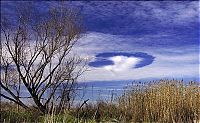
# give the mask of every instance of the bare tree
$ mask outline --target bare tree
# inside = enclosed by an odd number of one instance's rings
[[[5,17],[1,18],[1,39],[2,43],[1,68],[2,69],[1,76],[1,82],[0,84],[2,89],[1,94],[2,97],[11,101],[27,109],[30,107],[24,100],[28,98],[33,100],[35,107],[43,113],[51,113],[56,106],[56,113],[62,112],[63,107],[67,106],[72,98],[74,92],[76,87],[77,79],[86,69],[86,61],[74,55],[71,51],[73,47],[79,38],[82,32],[82,27],[80,15],[72,9],[67,9],[63,6],[49,9],[45,14],[38,15],[39,11],[31,5],[26,5],[22,9],[18,9],[15,22]],[[29,96],[22,96],[22,88],[26,89]]]

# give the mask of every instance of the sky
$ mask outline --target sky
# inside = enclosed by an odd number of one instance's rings
[[[89,63],[91,71],[86,73],[81,79],[84,81],[107,81],[153,79],[171,78],[180,79],[189,79],[199,81],[199,69],[200,71],[199,62],[199,1],[132,1],[120,2],[116,1],[112,2],[99,1],[97,2],[71,2],[70,5],[79,8],[84,16],[87,32],[84,37],[80,41],[80,46],[77,50],[82,52],[87,56],[92,57],[92,61]]]
[[[158,79],[167,78],[199,80],[199,55],[199,2],[197,1],[120,1],[72,1],[64,3],[65,6],[71,7],[79,11],[83,18],[85,28],[85,32],[76,45],[73,50],[74,53],[86,58],[90,58],[89,67],[89,71],[83,74],[78,80],[82,82],[107,81],[114,81],[150,79]],[[14,6],[18,5],[22,6],[25,3],[19,2],[2,2],[1,7],[1,11],[5,11],[9,13],[14,13]],[[41,11],[45,11],[50,6],[57,6],[59,2],[36,2],[34,3]]]
[[[79,55],[84,58],[89,58],[90,62],[88,63],[89,71],[85,72],[79,79],[80,82],[88,83],[92,83],[101,90],[106,86],[109,88],[113,89],[113,87],[122,88],[125,84],[125,82],[131,82],[139,80],[146,81],[156,79],[178,79],[199,81],[200,62],[199,61],[200,54],[199,49],[199,20],[199,1],[122,1],[73,1],[65,3],[65,5],[78,10],[82,16],[85,28],[85,32],[73,49],[73,53]],[[5,11],[9,13],[13,13],[16,2],[2,2],[1,7],[1,11]],[[34,3],[42,12],[51,5],[58,5],[58,2],[36,2]],[[23,2],[18,5],[23,5]]]

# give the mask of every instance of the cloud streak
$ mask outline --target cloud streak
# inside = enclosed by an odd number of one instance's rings
[[[198,79],[199,73],[199,52],[198,45],[192,44],[181,45],[177,46],[176,44],[172,46],[172,42],[176,40],[176,38],[169,38],[165,39],[165,45],[157,43],[150,45],[152,46],[147,46],[148,40],[154,39],[161,40],[163,39],[163,35],[156,35],[158,36],[151,35],[142,38],[140,37],[135,37],[97,33],[92,32],[87,34],[83,39],[80,39],[80,44],[75,49],[80,52],[84,54],[85,53],[89,55],[87,56],[92,58],[91,62],[95,62],[95,60],[101,62],[96,66],[90,67],[90,71],[84,74],[80,80],[81,81],[107,81],[128,80],[132,80],[150,78],[181,78],[179,79],[186,78],[191,78]],[[118,49],[119,51],[128,53],[130,58],[130,55],[137,51],[141,52],[142,51],[152,55],[155,59],[153,63],[147,66],[136,68],[138,69],[133,69],[133,66],[135,66],[143,60],[140,58],[137,60],[129,59],[126,55],[118,53]],[[108,60],[113,61],[104,65],[102,61],[101,63],[102,58],[104,61]],[[190,39],[191,41],[196,39],[195,37]],[[130,41],[135,40],[135,44]],[[112,53],[107,55],[105,52]],[[81,43],[86,44],[81,46]],[[84,48],[86,49],[84,53]],[[125,42],[127,43],[120,43]],[[184,39],[187,40],[187,38]]]
[[[122,1],[124,2],[119,1],[109,2],[101,1],[79,2],[73,1],[70,5],[80,8],[81,11],[85,17],[86,23],[88,27],[89,31],[102,32],[102,33],[130,35],[146,34],[159,33],[162,29],[162,32],[173,32],[177,33],[194,34],[189,31],[194,30],[198,31],[196,27],[199,21],[198,16],[199,11],[198,10],[198,1],[161,1],[163,2],[157,1]],[[179,31],[182,30],[182,32]]]
[[[90,81],[105,81],[128,80],[151,78],[161,78],[165,77],[180,78],[199,78],[199,33],[199,1],[122,1],[90,1],[88,2],[72,1],[65,5],[79,9],[82,15],[83,13],[84,23],[87,28],[85,33],[73,49],[73,53],[91,59],[91,63],[96,61],[96,66],[90,66],[90,71],[85,73],[79,80],[83,82]],[[121,52],[132,53],[140,52],[149,54],[155,58],[151,64],[142,66],[143,57],[129,56],[119,54],[107,57],[98,57],[99,54],[108,53],[108,52],[117,53]],[[1,6],[2,10],[12,14],[14,11],[15,2],[2,2]],[[37,2],[35,3],[43,12],[46,7],[51,5],[58,6],[57,2]],[[114,75],[112,71],[117,71]],[[138,69],[132,69],[133,66]],[[20,3],[21,6],[24,3]]]

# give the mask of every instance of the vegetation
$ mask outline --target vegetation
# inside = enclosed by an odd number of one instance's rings
[[[200,88],[199,83],[191,82],[186,85],[182,82],[184,81],[170,80],[159,80],[161,81],[156,81],[150,82],[147,84],[137,84],[133,86],[132,87],[131,91],[126,92],[123,96],[119,98],[119,107],[126,119],[129,119],[134,122],[145,122],[143,121],[150,122],[175,122],[177,123],[182,122],[186,123],[187,122],[192,122],[195,120],[199,120],[200,118]]]
[[[10,106],[11,104],[2,105],[1,116],[1,121],[12,122],[12,121],[21,122],[23,121],[28,122],[60,123],[70,122],[75,123],[81,123],[86,122],[88,123],[103,122],[157,122],[192,123],[200,120],[200,87],[199,83],[195,82],[189,82],[188,84],[184,84],[183,81],[171,80],[161,80],[159,81],[154,81],[146,83],[141,83],[133,84],[128,91],[125,91],[123,95],[119,97],[113,102],[98,101],[96,104],[92,103],[88,104],[87,102],[82,106],[74,107],[59,114],[50,114],[46,115],[35,113],[35,111],[29,112],[21,108],[14,108],[15,105]]]
[[[3,12],[1,18],[1,53],[0,57],[1,61],[1,80],[0,85],[2,90],[0,94],[2,98],[9,100],[26,109],[32,108],[23,101],[28,99],[34,103],[34,107],[44,114],[51,114],[53,110],[53,107],[58,107],[55,112],[59,113],[68,107],[69,109],[76,87],[77,79],[86,69],[86,60],[72,54],[71,51],[74,45],[80,37],[82,30],[81,20],[77,12],[62,6],[49,8],[47,12],[42,13],[33,6],[31,2],[21,7],[21,6],[16,10],[17,12],[14,17],[15,21]],[[22,92],[22,88],[25,88],[25,91],[29,94],[23,95]]]
[[[81,21],[81,17],[78,12],[69,8],[65,8],[64,4],[60,4],[55,7],[50,7],[42,13],[34,6],[32,2],[26,2],[23,7],[16,7],[16,15],[12,16],[5,13],[1,13],[1,31],[0,54],[0,76],[1,116],[0,122],[5,123],[39,122],[44,123],[88,123],[111,122],[118,122],[122,123],[133,122],[155,122],[178,123],[192,123],[196,121],[200,122],[200,84],[197,82],[190,82],[186,84],[182,81],[174,80],[162,80],[145,83],[135,83],[129,86],[120,97],[118,97],[113,101],[112,95],[110,103],[103,100],[96,103],[89,103],[86,99],[82,104],[72,107],[77,86],[77,80],[80,75],[87,70],[87,61],[77,56],[73,55],[72,49],[80,37],[83,31],[83,26]],[[27,94],[23,94],[24,88]]]

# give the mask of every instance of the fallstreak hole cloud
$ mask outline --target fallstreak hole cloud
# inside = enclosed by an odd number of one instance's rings
[[[140,52],[133,53],[119,52],[103,52],[105,53],[100,53],[95,56],[95,60],[89,63],[89,66],[99,68],[104,68],[104,69],[116,72],[124,71],[124,70],[140,68],[148,65],[152,64],[155,58],[153,56],[146,53]]]

